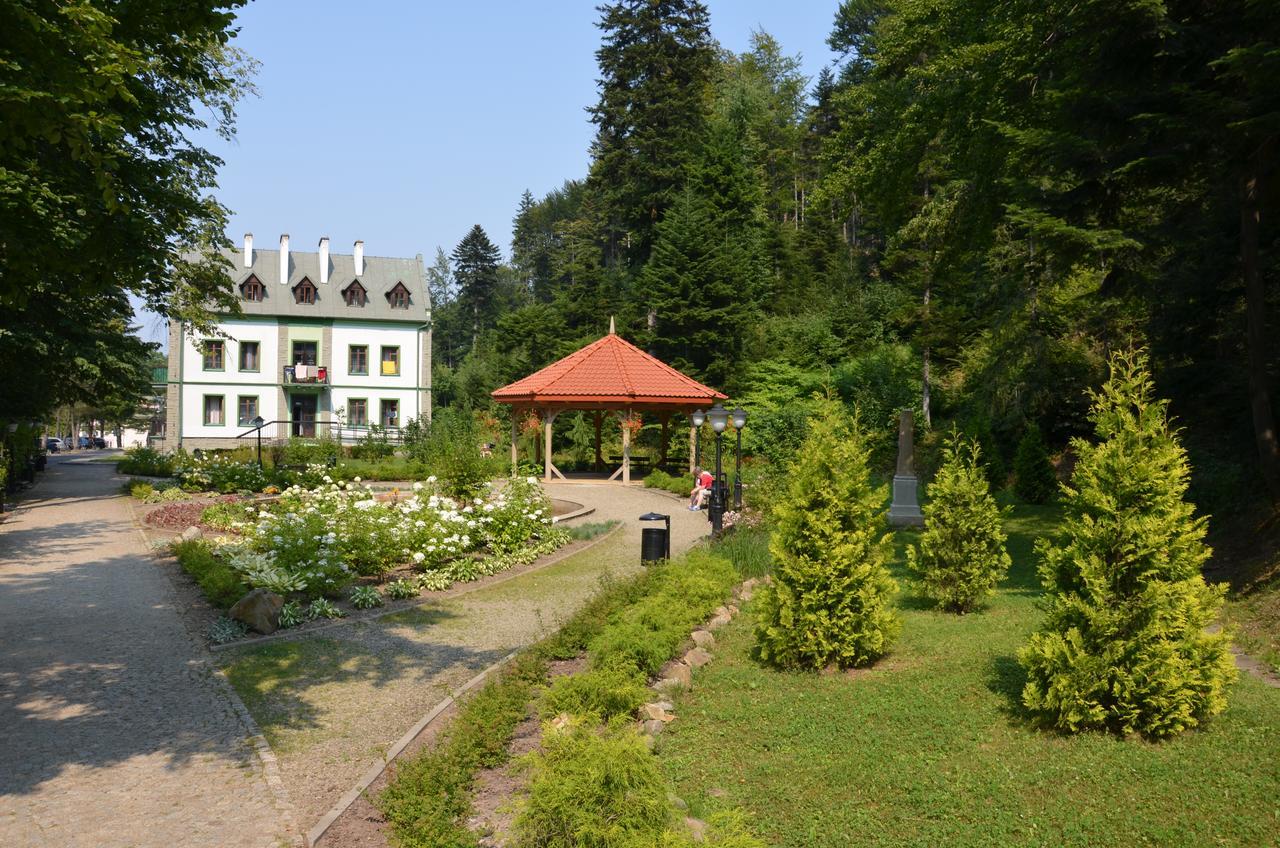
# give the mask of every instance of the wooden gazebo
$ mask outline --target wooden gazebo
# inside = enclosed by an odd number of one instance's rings
[[[531,412],[541,420],[543,432],[544,477],[548,482],[555,476],[565,479],[552,461],[552,424],[562,410],[595,411],[595,449],[597,463],[601,460],[601,416],[606,413],[618,414],[622,420],[622,463],[609,479],[631,482],[630,423],[639,413],[657,413],[663,427],[662,444],[665,457],[670,416],[674,413],[691,413],[728,397],[690,378],[617,336],[611,319],[610,334],[524,378],[492,392],[494,400],[512,406],[512,434],[511,455],[513,470],[518,463],[518,420]]]

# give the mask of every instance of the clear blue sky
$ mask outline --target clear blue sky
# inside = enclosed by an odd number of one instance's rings
[[[320,236],[331,236],[334,251],[349,253],[354,239],[363,239],[369,255],[411,256],[421,252],[429,264],[438,245],[449,251],[476,222],[509,254],[512,216],[524,188],[538,196],[586,172],[592,128],[585,110],[596,98],[597,0],[545,0],[541,2],[478,0],[469,3],[309,0],[270,0],[252,3],[240,14],[237,45],[261,62],[256,96],[240,104],[237,137],[230,145],[210,134],[208,146],[224,160],[217,197],[233,211],[228,235],[235,244],[251,231],[258,247],[274,248],[281,233],[290,233],[293,250],[313,251]],[[772,33],[789,55],[801,54],[806,74],[812,77],[833,58],[825,43],[839,0],[710,0],[712,34],[727,50],[745,51],[754,28]],[[144,338],[161,341],[164,333],[155,317],[142,316]]]

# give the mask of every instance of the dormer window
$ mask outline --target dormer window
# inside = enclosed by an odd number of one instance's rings
[[[348,306],[364,306],[367,300],[367,293],[365,289],[358,280],[353,282],[343,290],[345,301]]]
[[[409,291],[402,282],[398,282],[386,295],[391,308],[408,309],[410,304],[410,295]]]
[[[240,286],[243,301],[260,302],[264,299],[264,287],[260,281],[255,275],[250,275]]]
[[[309,279],[304,277],[293,289],[296,303],[301,304],[314,305],[317,298],[317,292],[316,288]]]

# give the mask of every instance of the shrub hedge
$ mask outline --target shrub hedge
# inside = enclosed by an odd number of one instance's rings
[[[195,580],[210,603],[221,609],[227,609],[247,593],[250,587],[242,580],[240,575],[226,563],[214,555],[208,543],[202,540],[176,542],[172,549],[181,566]]]

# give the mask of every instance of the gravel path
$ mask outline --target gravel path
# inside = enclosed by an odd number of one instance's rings
[[[418,719],[479,670],[548,633],[598,591],[602,580],[634,573],[639,567],[640,514],[655,510],[673,515],[673,554],[686,549],[709,532],[704,513],[689,513],[679,501],[661,493],[615,484],[555,483],[548,487],[549,495],[595,507],[595,513],[567,524],[617,519],[626,526],[595,546],[552,565],[458,597],[433,602],[375,620],[329,630],[312,637],[232,651],[219,659],[272,746],[304,830],[317,821]]]
[[[290,843],[289,811],[278,805],[228,689],[203,660],[204,650],[193,643],[174,608],[172,586],[146,550],[122,497],[113,467],[53,456],[46,474],[19,511],[0,524],[0,821],[0,846],[158,846],[277,846]]]

